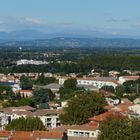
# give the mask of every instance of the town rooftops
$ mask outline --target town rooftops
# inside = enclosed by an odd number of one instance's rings
[[[10,131],[0,131],[0,139],[3,138],[9,137],[11,135]]]
[[[45,138],[52,139],[62,138],[63,137],[63,133],[61,132],[53,132],[39,131],[34,131],[33,134],[34,137],[44,138],[45,140]]]
[[[127,81],[128,80],[138,80],[140,77],[140,76],[120,76],[123,78]]]
[[[87,77],[83,78],[75,78],[78,80],[89,80],[102,81],[108,81],[109,82],[116,81],[116,78],[112,77]]]
[[[108,111],[110,112],[106,112],[96,116],[89,118],[89,121],[94,122],[94,121],[97,122],[101,122],[105,120],[114,113],[112,112],[114,111]]]
[[[61,86],[59,84],[55,83],[50,83],[52,84],[48,84],[46,87],[46,88],[51,89],[58,89],[58,91]]]
[[[122,103],[116,106],[109,105],[104,107],[104,109],[106,109],[110,112],[111,111],[118,112],[125,113],[129,111],[129,107],[134,106],[134,104],[130,102],[124,102],[126,103]]]
[[[121,98],[121,103],[127,103],[130,104],[128,103],[132,104],[132,102],[127,98],[123,98],[122,100]]]
[[[67,130],[71,129],[69,130],[77,130],[90,131],[94,131],[98,129],[98,125],[94,126],[86,124],[82,125],[74,125],[70,128]]]
[[[56,132],[40,131],[35,131],[31,132],[23,131],[0,131],[0,138],[2,140],[1,138],[6,138],[8,140],[36,140],[41,138],[42,139],[62,139],[63,135],[63,133],[61,132]]]
[[[52,132],[66,132],[66,130],[72,128],[72,126],[70,125],[61,125],[61,126],[54,128],[50,128],[49,131]]]
[[[21,106],[19,107],[12,107],[4,108],[0,110],[2,112],[8,113],[9,111],[9,113],[12,112],[10,113],[15,112],[19,112],[30,111],[34,111],[36,109],[30,106]]]
[[[28,93],[32,93],[34,91],[32,90],[16,90],[16,93],[24,93],[24,92]]]
[[[32,116],[38,116],[51,115],[58,115],[62,113],[62,110],[58,109],[60,110],[56,109],[42,109],[38,110],[32,113]]]
[[[116,106],[113,108],[111,109],[118,112],[124,112],[128,111],[128,109],[129,107],[135,105],[132,103],[123,103],[121,104],[120,104]]]

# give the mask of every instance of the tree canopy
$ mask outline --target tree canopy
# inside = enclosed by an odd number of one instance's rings
[[[106,101],[105,100],[101,95],[100,93],[80,93],[82,94],[78,94],[71,98],[68,102],[68,107],[64,108],[64,113],[60,115],[60,118],[63,124],[82,124],[86,123],[88,118],[99,114],[100,113],[104,111],[103,107],[106,105]]]
[[[69,78],[71,79],[67,79],[64,83],[64,88],[69,89],[76,89],[77,84],[77,80],[74,78]]]
[[[32,81],[26,76],[24,75],[20,77],[20,84],[21,88],[27,90],[28,89],[32,89],[33,84]]]
[[[4,128],[7,130],[11,130],[22,131],[26,131],[41,130],[39,131],[43,130],[46,130],[45,127],[42,122],[39,118],[35,118],[27,117],[28,118],[20,117],[22,118],[11,120],[13,121]]]
[[[37,103],[45,103],[54,99],[55,96],[50,89],[41,89],[33,91],[33,97]]]
[[[36,85],[47,85],[47,84],[55,82],[57,80],[53,77],[45,77],[43,73],[39,76],[38,76],[37,80],[35,82]]]
[[[98,140],[139,140],[140,138],[140,120],[136,119],[129,120],[127,117],[119,116],[120,115],[117,115],[110,117],[105,121],[101,124],[99,129],[100,131],[98,138]]]

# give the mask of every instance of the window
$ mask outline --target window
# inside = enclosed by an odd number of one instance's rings
[[[83,132],[79,132],[79,136],[83,137],[84,135],[84,133]]]
[[[87,131],[85,134],[86,137],[89,137],[89,133]]]
[[[74,132],[74,136],[78,136],[78,132]]]
[[[51,120],[51,118],[47,118],[47,122],[50,122]]]

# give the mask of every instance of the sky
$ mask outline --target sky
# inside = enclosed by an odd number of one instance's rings
[[[63,30],[70,31],[96,31],[106,33],[122,35],[140,36],[140,0],[0,0],[0,31],[5,31],[7,32],[17,30],[37,30],[50,33],[53,32],[59,32]]]

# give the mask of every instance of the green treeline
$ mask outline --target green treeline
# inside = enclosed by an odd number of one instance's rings
[[[135,56],[121,55],[97,55],[95,56],[91,56],[87,57],[82,60],[83,64],[87,64],[94,67],[107,70],[122,70],[126,69],[135,70],[140,70],[140,56],[137,56],[133,55]]]
[[[115,55],[110,54],[106,55],[93,55],[86,57],[82,58],[75,63],[65,63],[67,62],[57,63],[58,62],[51,63],[47,65],[38,65],[40,66],[34,65],[24,65],[16,66],[4,67],[0,67],[0,72],[3,73],[19,73],[26,72],[26,73],[31,72],[46,73],[44,72],[59,73],[74,73],[72,72],[78,73],[83,72],[81,73],[86,73],[90,72],[92,68],[95,68],[107,70],[118,70],[120,71],[125,69],[136,70],[140,70],[140,56],[135,55],[131,56],[132,55],[125,55],[119,54],[121,55]]]

